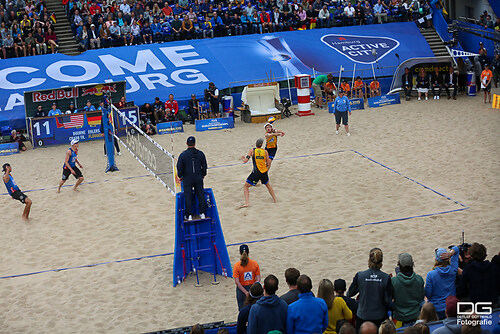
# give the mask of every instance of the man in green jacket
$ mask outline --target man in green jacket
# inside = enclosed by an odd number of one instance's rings
[[[413,270],[414,265],[413,260],[411,255],[407,253],[400,253],[398,260],[398,265],[399,271],[395,277],[392,277],[393,295],[393,318],[397,320],[396,327],[398,328],[407,324],[412,324],[418,319],[421,306],[424,301],[425,291],[423,278],[419,275],[415,274]]]
[[[323,103],[322,91],[321,86],[326,83],[330,81],[331,82],[333,82],[333,76],[330,72],[328,75],[319,75],[313,80],[312,85],[315,96],[315,102],[317,107],[321,109],[322,109]]]

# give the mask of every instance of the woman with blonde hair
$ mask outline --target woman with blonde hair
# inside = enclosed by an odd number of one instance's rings
[[[368,270],[357,272],[347,293],[347,297],[353,297],[359,293],[359,299],[358,308],[356,316],[356,327],[358,332],[362,323],[366,321],[371,321],[378,327],[384,320],[388,318],[388,312],[390,303],[392,299],[392,286],[390,276],[380,270],[382,266],[383,258],[382,250],[378,248],[374,248],[369,251]]]
[[[427,323],[437,321],[439,320],[436,310],[433,304],[429,302],[425,302],[427,303],[424,303],[421,309],[419,317],[416,323]]]
[[[249,249],[246,244],[242,244],[239,249],[240,253],[240,260],[234,265],[233,272],[233,277],[235,281],[236,287],[236,296],[238,307],[238,311],[240,311],[244,305],[246,297],[249,295],[249,291],[252,284],[256,282],[260,282],[260,269],[258,264],[256,261],[249,258]]]
[[[317,296],[325,301],[328,309],[328,320],[329,318],[328,326],[324,333],[325,334],[337,334],[336,329],[338,321],[343,320],[348,320],[352,319],[352,313],[343,298],[339,297],[335,297],[334,292],[334,286],[332,282],[328,279],[322,279],[319,284]]]

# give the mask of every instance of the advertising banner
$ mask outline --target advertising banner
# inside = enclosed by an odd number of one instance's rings
[[[364,100],[361,98],[356,98],[354,99],[350,99],[351,110],[359,110],[364,109]],[[335,113],[334,106],[334,102],[329,102],[328,105],[328,109],[329,113]]]
[[[384,95],[373,97],[368,98],[368,103],[370,108],[381,107],[387,105],[396,104],[400,104],[400,98],[399,94],[387,94],[389,95]]]
[[[173,122],[166,122],[156,124],[157,132],[159,135],[183,132],[183,125],[182,121],[175,121]]]
[[[19,146],[17,142],[13,143],[6,143],[0,144],[0,156],[12,155],[13,154],[19,153]]]
[[[30,137],[32,142],[33,148],[37,148],[45,146],[69,144],[71,140],[76,139],[80,141],[85,141],[101,139],[103,136],[100,130],[101,120],[101,111],[96,111],[92,112],[73,114],[30,119]]]
[[[16,58],[3,60],[0,72],[0,126],[6,123],[16,128],[24,128],[24,91],[55,89],[108,82],[126,81],[127,100],[134,101],[136,105],[153,102],[156,95],[164,102],[171,92],[177,101],[188,100],[193,93],[202,99],[204,90],[211,81],[220,89],[233,86],[235,82],[263,80],[272,72],[275,78],[289,76],[337,71],[341,65],[349,72],[356,65],[356,71],[363,71],[371,74],[371,66],[376,63],[375,76],[380,77],[392,75],[390,67],[413,57],[433,57],[432,51],[414,22],[406,22],[364,26],[340,27],[336,28],[237,36],[211,39],[180,41],[158,44],[89,50],[78,56],[69,56],[58,54]],[[81,90],[77,93],[83,98],[97,96],[103,89],[96,86],[94,91],[84,96]],[[68,88],[64,94],[74,95],[72,88]]]
[[[121,97],[125,95],[125,81],[120,81],[107,84],[98,84],[84,85],[76,87],[69,87],[57,89],[42,90],[25,92],[24,95],[26,118],[34,117],[39,104],[46,113],[50,110],[53,103],[57,103],[57,108],[63,113],[68,110],[71,102],[73,102],[76,109],[81,111],[86,105],[86,101],[90,101],[96,110],[106,94],[109,101],[115,103],[119,102]]]
[[[219,130],[221,129],[234,128],[234,119],[231,117],[228,117],[224,118],[218,118],[210,119],[196,120],[195,123],[195,127],[196,131]]]

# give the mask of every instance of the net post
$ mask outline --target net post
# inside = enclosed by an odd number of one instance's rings
[[[114,130],[113,126],[112,117],[113,112],[112,105],[110,107],[108,103],[108,108],[104,107],[102,110],[102,116],[101,121],[105,143],[107,157],[108,163],[105,172],[113,172],[119,170],[116,164],[115,159],[114,140]],[[105,105],[110,101],[107,101],[107,97],[105,95],[104,99]],[[111,116],[111,121],[109,120]]]

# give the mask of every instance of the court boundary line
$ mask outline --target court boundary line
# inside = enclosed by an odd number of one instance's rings
[[[345,150],[340,150],[327,152],[317,153],[310,154],[290,157],[277,158],[274,160],[284,160],[300,158],[308,157],[313,156],[326,155],[345,152],[348,151],[353,151],[348,149],[343,149]],[[23,190],[22,193],[36,192],[41,191],[58,189],[58,185],[53,187],[39,188],[27,190]],[[243,165],[245,163],[241,162],[239,163],[221,165],[209,167],[206,169],[213,169],[231,167]],[[149,177],[155,177],[150,174],[144,174],[140,175],[123,177],[116,180],[126,180],[138,178]],[[81,185],[85,185],[101,183],[112,181],[117,181],[112,179],[106,179],[99,181],[94,181],[82,182]],[[71,187],[75,184],[68,184],[62,186],[62,188]],[[2,196],[9,195],[8,193],[0,193]],[[157,175],[162,175],[166,173],[161,173]]]
[[[335,151],[327,152],[280,158],[274,160],[281,160],[301,158],[347,152],[352,152],[412,182],[436,194],[461,206],[461,208],[433,213],[423,214],[393,219],[372,222],[344,227],[339,227],[314,231],[292,234],[288,235],[242,242],[227,244],[226,247],[238,246],[242,244],[251,244],[278,240],[282,240],[295,237],[305,236],[319,234],[336,231],[353,229],[362,227],[395,222],[441,215],[450,213],[463,211],[469,209],[470,207],[413,179],[371,158],[364,154],[352,149],[346,149]],[[51,269],[21,274],[2,276],[0,279],[5,279],[23,277],[52,272],[58,272],[76,269],[89,268],[109,264],[127,262],[159,257],[169,256],[174,255],[174,251],[158,254],[131,258],[119,260],[115,260],[85,265],[75,266],[56,269]],[[221,168],[241,165],[240,163],[210,167],[213,168]],[[138,176],[126,177],[121,179],[129,179],[149,176],[151,175],[142,175]],[[102,181],[92,181],[86,184],[90,184],[110,181],[109,179]]]

